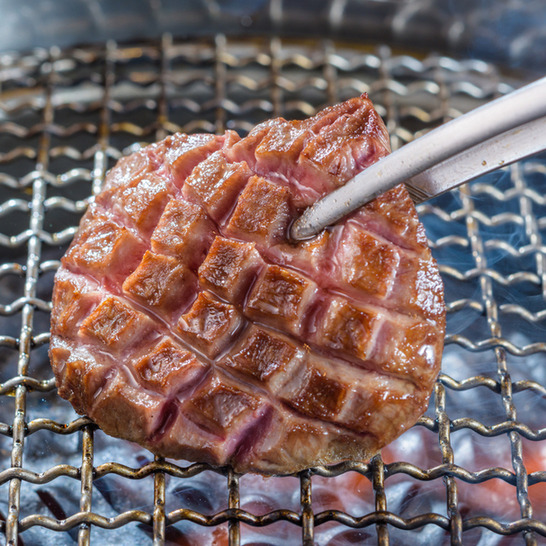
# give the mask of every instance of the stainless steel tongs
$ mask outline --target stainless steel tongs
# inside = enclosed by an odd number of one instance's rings
[[[338,189],[318,201],[306,210],[292,225],[291,235],[294,240],[302,240],[310,237],[402,182],[406,185],[412,198],[416,204],[441,194],[479,176],[516,161],[546,150],[546,77],[522,88],[471,111],[435,129],[406,145],[364,170]]]

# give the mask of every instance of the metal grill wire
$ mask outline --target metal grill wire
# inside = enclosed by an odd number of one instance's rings
[[[426,542],[425,530],[441,531],[436,543],[460,544],[511,536],[516,543],[538,544],[546,534],[544,507],[533,507],[528,490],[546,483],[546,468],[526,468],[521,438],[534,446],[544,446],[544,418],[546,346],[545,338],[546,262],[545,165],[534,158],[420,207],[420,212],[445,281],[448,310],[445,367],[435,387],[432,405],[416,427],[433,435],[442,460],[431,467],[399,461],[386,463],[379,455],[368,463],[352,462],[312,469],[299,475],[299,510],[280,508],[260,515],[240,508],[240,478],[228,469],[212,471],[226,479],[227,507],[209,515],[191,505],[168,511],[166,480],[184,481],[212,470],[204,464],[186,464],[141,458],[137,468],[101,456],[97,443],[126,444],[110,437],[104,442],[93,423],[72,413],[57,396],[46,357],[52,276],[91,195],[98,192],[107,169],[136,142],[151,142],[173,132],[246,130],[270,116],[305,117],[326,105],[367,91],[387,123],[395,149],[429,128],[513,88],[492,66],[478,61],[459,62],[447,57],[395,55],[387,47],[345,48],[333,42],[281,42],[278,38],[235,41],[218,34],[213,40],[175,42],[166,34],[161,41],[67,50],[35,50],[31,55],[3,56],[0,67],[0,242],[2,257],[0,268],[0,384],[0,444],[2,463],[0,472],[1,528],[9,545],[36,543],[112,543],[116,530],[143,529],[154,544],[195,543],[172,531],[182,522],[194,522],[211,534],[205,543],[243,545],[246,531],[283,522],[298,530],[298,544],[326,543],[320,526],[362,530],[361,543],[388,544]],[[338,509],[313,511],[313,484],[319,479],[333,480],[353,471],[371,481],[375,510],[354,515]],[[459,497],[462,484],[494,484],[496,478],[511,485],[517,498],[518,516],[505,520],[462,506]],[[396,475],[444,488],[444,511],[418,512],[408,516],[388,506],[389,484]],[[104,515],[98,507],[100,480],[111,475],[153,485],[153,504]],[[478,470],[457,463],[452,440],[461,431],[482,439],[507,438],[505,453],[493,454],[499,462],[505,454],[512,465],[503,469],[502,461]],[[65,514],[62,501],[46,489],[65,479],[71,491],[79,482],[78,508]],[[43,440],[45,451],[66,441],[66,449],[43,468],[25,463]],[[491,417],[475,411],[481,399],[494,400],[501,412]],[[35,488],[41,507],[21,504],[25,491]],[[534,408],[517,404],[520,400],[533,400]],[[462,408],[450,402],[464,396]],[[294,488],[293,478],[279,478]],[[213,532],[228,525],[224,536]],[[471,365],[458,371],[461,362]]]

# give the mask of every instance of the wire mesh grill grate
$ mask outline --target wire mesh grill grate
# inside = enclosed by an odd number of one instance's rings
[[[298,499],[260,509],[248,503],[249,478],[203,465],[167,462],[118,440],[104,437],[88,419],[78,416],[57,396],[47,359],[49,308],[53,274],[92,195],[98,192],[107,169],[139,142],[152,142],[174,132],[246,130],[270,116],[301,117],[311,115],[324,106],[367,91],[387,123],[394,149],[428,129],[513,87],[488,64],[436,56],[421,58],[393,54],[389,47],[345,47],[330,41],[282,41],[278,38],[234,40],[219,35],[208,41],[175,41],[167,34],[161,41],[66,50],[38,50],[27,56],[5,56],[0,67],[0,247],[0,359],[0,506],[1,528],[8,544],[112,543],[130,535],[134,544],[276,544],[282,535],[287,544],[411,543],[498,544],[503,536],[518,543],[537,544],[546,534],[546,430],[543,418],[546,398],[546,243],[546,166],[538,159],[522,162],[423,205],[419,209],[446,284],[448,327],[444,365],[428,412],[408,434],[418,434],[417,457],[403,458],[405,444],[368,462],[348,462],[262,483]],[[356,475],[371,504],[366,512],[360,505],[317,499],[326,487],[342,499],[357,494],[341,488],[340,478]],[[516,513],[495,506],[495,488],[487,489],[489,501],[482,507],[468,499],[485,497],[472,489],[500,482],[512,489]],[[224,504],[217,511],[213,501],[187,493],[196,490],[195,480],[212,484]],[[471,453],[483,462],[465,460],[464,442],[479,443]],[[504,450],[485,457],[490,441],[504,440]],[[400,500],[392,491],[398,486],[407,488]],[[438,502],[430,504],[421,501],[426,494]]]

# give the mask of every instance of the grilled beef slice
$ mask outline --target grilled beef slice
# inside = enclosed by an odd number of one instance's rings
[[[245,139],[230,131],[221,136],[176,134],[120,160],[107,176],[104,188],[89,208],[57,274],[54,287],[50,354],[59,392],[80,413],[89,415],[108,434],[134,441],[163,456],[233,466],[237,472],[290,473],[310,466],[370,457],[413,424],[425,410],[440,365],[445,322],[442,282],[414,207],[404,187],[400,185],[314,238],[297,244],[288,240],[288,227],[301,210],[390,152],[387,131],[366,95],[323,110],[310,119],[290,122],[280,118],[260,124]]]

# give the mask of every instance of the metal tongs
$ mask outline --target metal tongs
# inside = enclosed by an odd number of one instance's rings
[[[522,88],[473,110],[433,130],[382,159],[355,176],[344,185],[318,201],[306,210],[292,225],[291,236],[294,240],[303,240],[311,237],[398,184],[404,182],[413,200],[417,204],[448,191],[470,180],[516,161],[546,150],[546,77]]]

